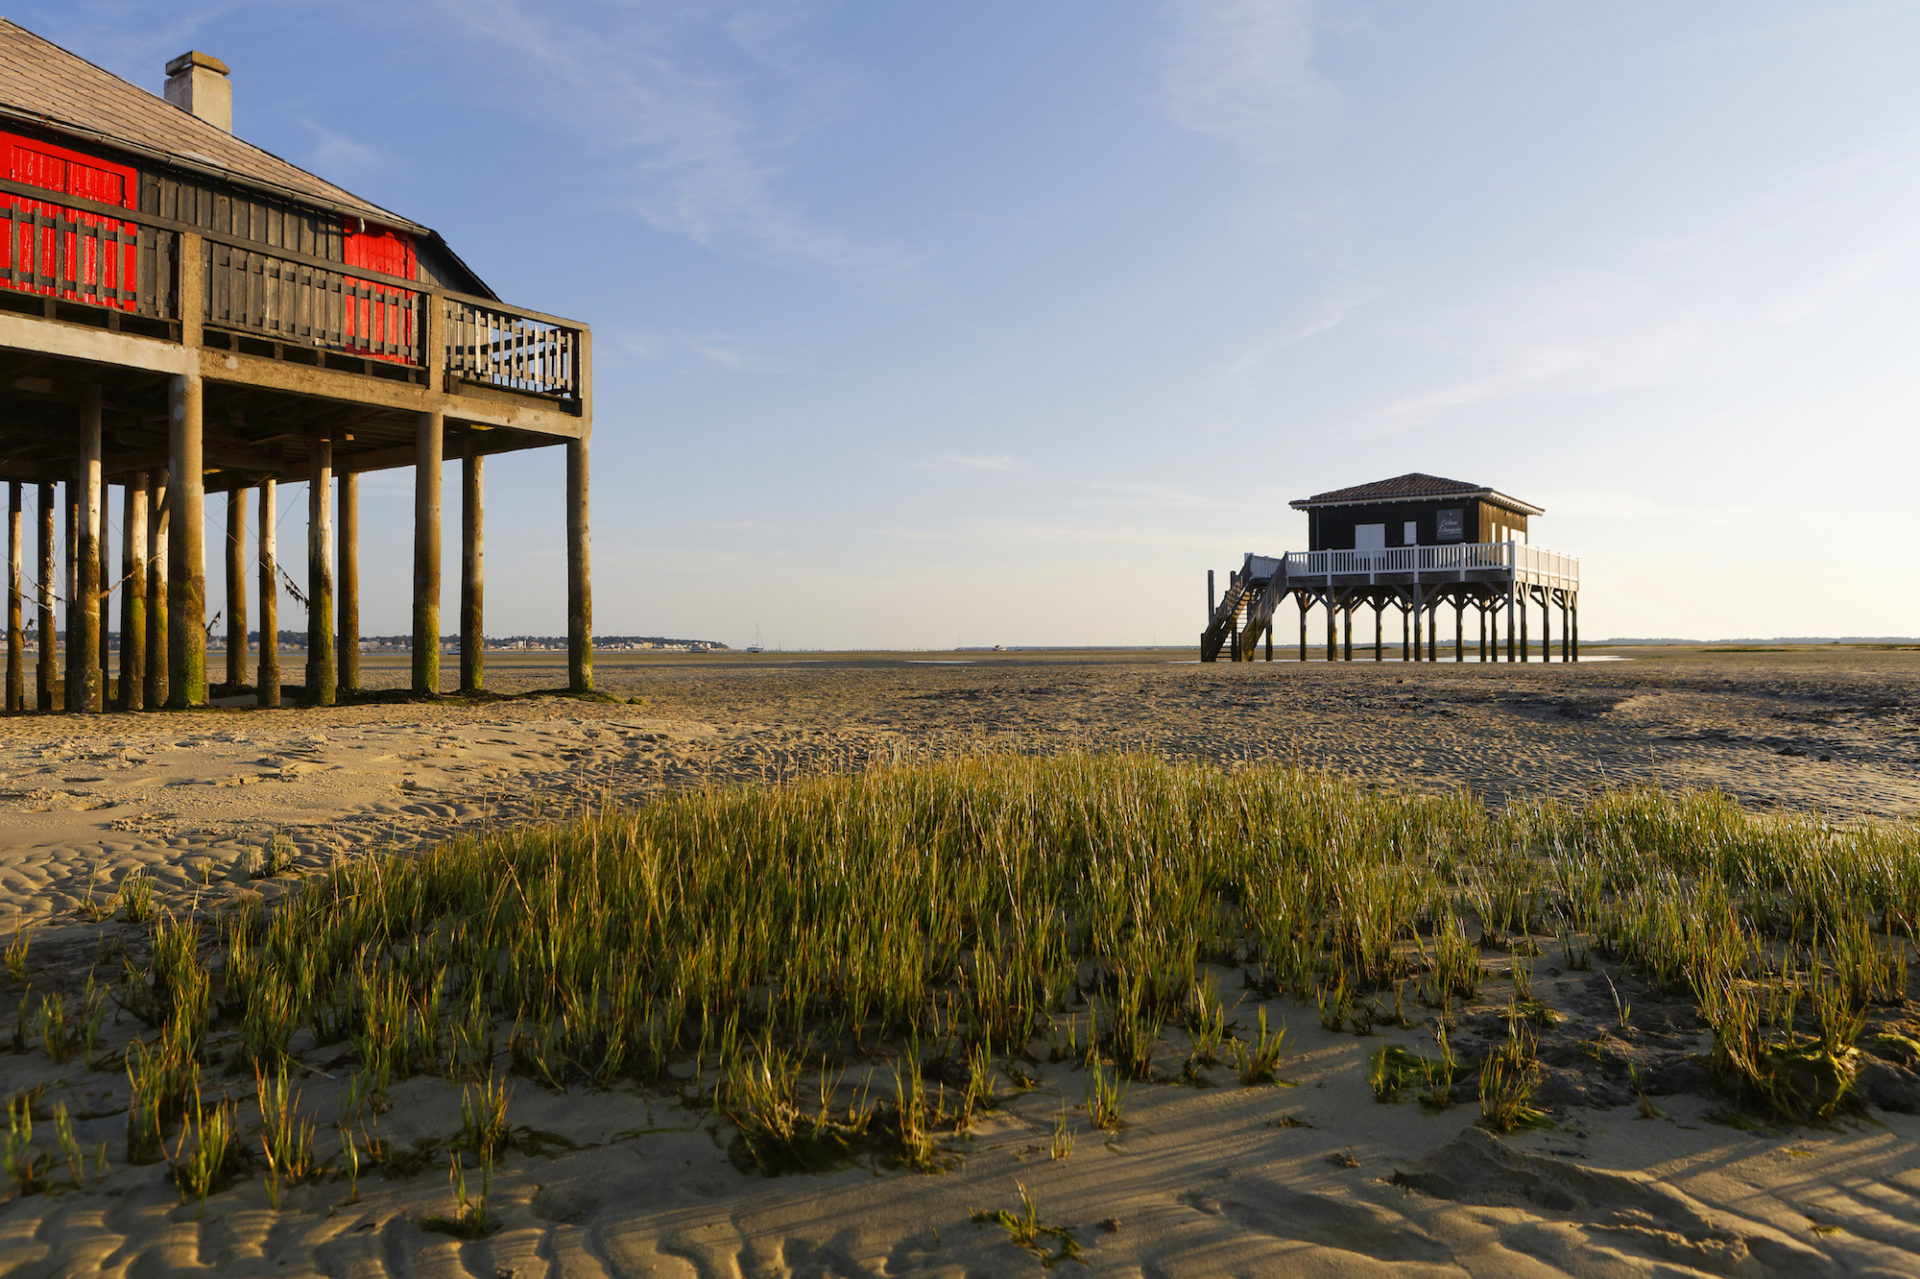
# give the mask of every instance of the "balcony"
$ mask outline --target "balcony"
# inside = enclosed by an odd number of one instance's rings
[[[581,414],[586,397],[589,333],[581,324],[414,280],[284,250],[113,205],[62,195],[51,203],[41,188],[0,180],[0,242],[0,310],[182,344],[190,344],[288,363],[412,384],[453,395],[529,397],[560,413]]]
[[[1278,558],[1248,556],[1247,572],[1258,579],[1270,578],[1283,562],[1285,577],[1290,580],[1338,585],[1512,581],[1521,586],[1542,586],[1563,591],[1579,588],[1579,559],[1517,542],[1495,542],[1288,553]]]

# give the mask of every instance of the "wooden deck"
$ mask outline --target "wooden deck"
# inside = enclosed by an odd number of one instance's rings
[[[1465,656],[1464,611],[1473,608],[1481,625],[1476,648],[1483,661],[1499,659],[1499,623],[1507,619],[1507,661],[1529,660],[1529,604],[1540,604],[1541,661],[1550,659],[1553,610],[1561,611],[1562,661],[1578,660],[1579,559],[1553,551],[1509,541],[1288,553],[1278,556],[1245,555],[1241,569],[1230,574],[1225,594],[1216,600],[1209,572],[1209,621],[1201,637],[1201,660],[1214,661],[1225,651],[1233,661],[1253,661],[1261,638],[1272,660],[1274,618],[1281,604],[1291,597],[1300,612],[1299,657],[1307,660],[1309,611],[1325,608],[1327,660],[1352,660],[1353,610],[1369,606],[1375,613],[1374,660],[1383,658],[1379,619],[1388,607],[1399,611],[1403,622],[1402,654],[1408,661],[1438,658],[1438,611],[1449,604],[1455,609],[1455,657]],[[1336,627],[1344,619],[1344,644]]]

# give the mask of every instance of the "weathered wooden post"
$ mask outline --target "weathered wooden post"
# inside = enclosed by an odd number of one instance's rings
[[[305,702],[310,706],[328,706],[336,703],[337,691],[334,646],[333,588],[331,558],[332,472],[332,441],[324,430],[313,439],[309,478],[308,595],[308,651],[305,680]]]
[[[1457,594],[1454,599],[1455,613],[1455,630],[1454,643],[1456,664],[1464,664],[1464,600]]]
[[[57,634],[55,614],[56,560],[55,546],[56,514],[54,484],[42,479],[37,488],[37,513],[38,591],[36,620],[39,640],[39,651],[36,666],[36,705],[40,711],[53,710],[53,678],[57,657]]]
[[[1208,601],[1207,614],[1207,626],[1211,627],[1217,607],[1217,600],[1215,586],[1215,571],[1209,567],[1207,571],[1207,597]]]
[[[412,691],[417,694],[437,694],[439,679],[442,489],[444,422],[439,411],[416,414],[414,462],[415,487],[413,581]]]
[[[1342,657],[1345,662],[1352,662],[1353,632],[1353,618],[1354,604],[1350,597],[1343,602],[1343,644]]]
[[[225,678],[229,693],[236,691],[247,682],[248,616],[245,551],[247,517],[245,489],[236,482],[226,490],[226,543],[225,547],[226,645]]]
[[[170,663],[169,580],[171,501],[170,471],[162,466],[149,473],[148,501],[150,510],[147,540],[147,636],[145,708],[159,709],[168,703]]]
[[[463,466],[460,625],[460,689],[464,692],[478,692],[484,684],[484,455],[480,453],[477,436],[469,434],[465,443]]]
[[[1561,630],[1561,654],[1563,663],[1573,660],[1572,643],[1570,629],[1570,610],[1566,591],[1560,591],[1559,594]]]
[[[100,501],[96,509],[98,518],[95,530],[95,541],[97,546],[100,585],[98,593],[98,670],[101,693],[101,710],[109,709],[113,695],[111,672],[112,591],[117,580],[112,571],[111,557],[113,549],[108,527],[111,504],[111,487],[102,480]]]
[[[592,691],[592,614],[590,581],[588,443],[584,435],[567,443],[566,477],[567,497],[569,687],[575,694]]]
[[[1540,597],[1542,611],[1541,658],[1542,664],[1551,662],[1551,589],[1543,588]]]
[[[79,572],[77,553],[79,545],[79,486],[76,480],[78,461],[63,486],[64,536],[61,543],[62,562],[61,587],[64,601],[63,626],[65,641],[62,666],[62,705],[68,712],[76,709],[76,698],[84,685],[76,676],[75,667],[81,651],[77,633],[79,622],[77,603]]]
[[[22,483],[13,480],[8,486],[8,493],[7,650],[5,711],[18,712],[25,710],[25,653],[23,624]]]
[[[1273,624],[1270,616],[1265,628],[1265,660],[1270,664],[1273,659]]]
[[[1516,613],[1519,626],[1519,657],[1522,664],[1530,661],[1528,625],[1530,610],[1530,588],[1524,588],[1516,598]]]
[[[169,428],[169,500],[167,643],[167,706],[178,709],[205,704],[207,698],[206,659],[206,592],[204,554],[205,503],[203,437],[204,388],[198,371],[172,377]],[[196,355],[202,343],[202,326],[205,303],[204,242],[198,234],[183,232],[179,238],[176,274],[182,348]]]
[[[1307,655],[1308,641],[1308,627],[1307,620],[1308,616],[1309,602],[1304,592],[1296,592],[1296,600],[1299,610],[1299,661],[1305,663],[1308,659]]]
[[[104,709],[101,673],[101,551],[99,540],[102,479],[101,388],[96,382],[81,387],[79,440],[74,489],[76,530],[74,595],[69,606],[69,644],[78,650],[70,655],[74,686],[67,691],[68,710],[94,712]]]
[[[148,473],[140,470],[128,479],[123,492],[122,562],[125,579],[122,588],[120,622],[120,668],[118,706],[124,710],[141,710],[145,705],[147,646],[147,605]]]
[[[259,654],[256,680],[257,704],[263,707],[278,707],[281,702],[281,680],[279,667],[277,610],[278,582],[276,517],[277,483],[273,477],[264,477],[258,487],[258,530],[257,563],[259,602]]]
[[[360,664],[357,472],[341,474],[337,482],[338,492],[339,522],[337,533],[338,557],[338,674],[337,687],[340,694],[354,694],[360,690]]]
[[[198,374],[173,377],[169,460],[171,528],[168,543],[170,563],[168,573],[168,705],[176,710],[205,704],[207,698],[204,540],[203,387]],[[188,264],[183,260],[180,270],[186,276]]]
[[[1325,597],[1326,619],[1326,660],[1330,662],[1337,660],[1337,615],[1338,607],[1334,592],[1329,591]]]
[[[1570,611],[1570,628],[1572,660],[1576,662],[1579,660],[1578,598],[1577,591],[1573,593]]]
[[[1379,662],[1383,660],[1383,646],[1382,637],[1383,619],[1382,615],[1383,607],[1380,598],[1376,597],[1371,601],[1374,615],[1374,629],[1373,660]]]

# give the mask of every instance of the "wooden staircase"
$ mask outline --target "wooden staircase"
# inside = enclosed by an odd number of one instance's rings
[[[1201,638],[1201,661],[1213,662],[1231,645],[1229,661],[1253,661],[1255,645],[1268,626],[1279,602],[1287,593],[1287,577],[1284,559],[1267,577],[1255,577],[1255,557],[1249,552],[1241,569],[1230,574],[1226,592],[1215,607],[1213,615]]]

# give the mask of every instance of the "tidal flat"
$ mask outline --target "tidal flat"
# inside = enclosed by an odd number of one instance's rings
[[[749,655],[601,661],[605,704],[557,699],[6,721],[6,877],[18,918],[1,983],[13,1036],[0,1075],[10,1106],[0,1274],[159,1268],[300,1272],[987,1274],[1083,1263],[1114,1273],[1809,1273],[1908,1268],[1920,1231],[1911,927],[1920,902],[1914,796],[1920,653],[1629,651],[1632,661],[1566,667],[1186,666],[1169,654]],[[553,683],[537,659],[495,665],[504,692]]]

